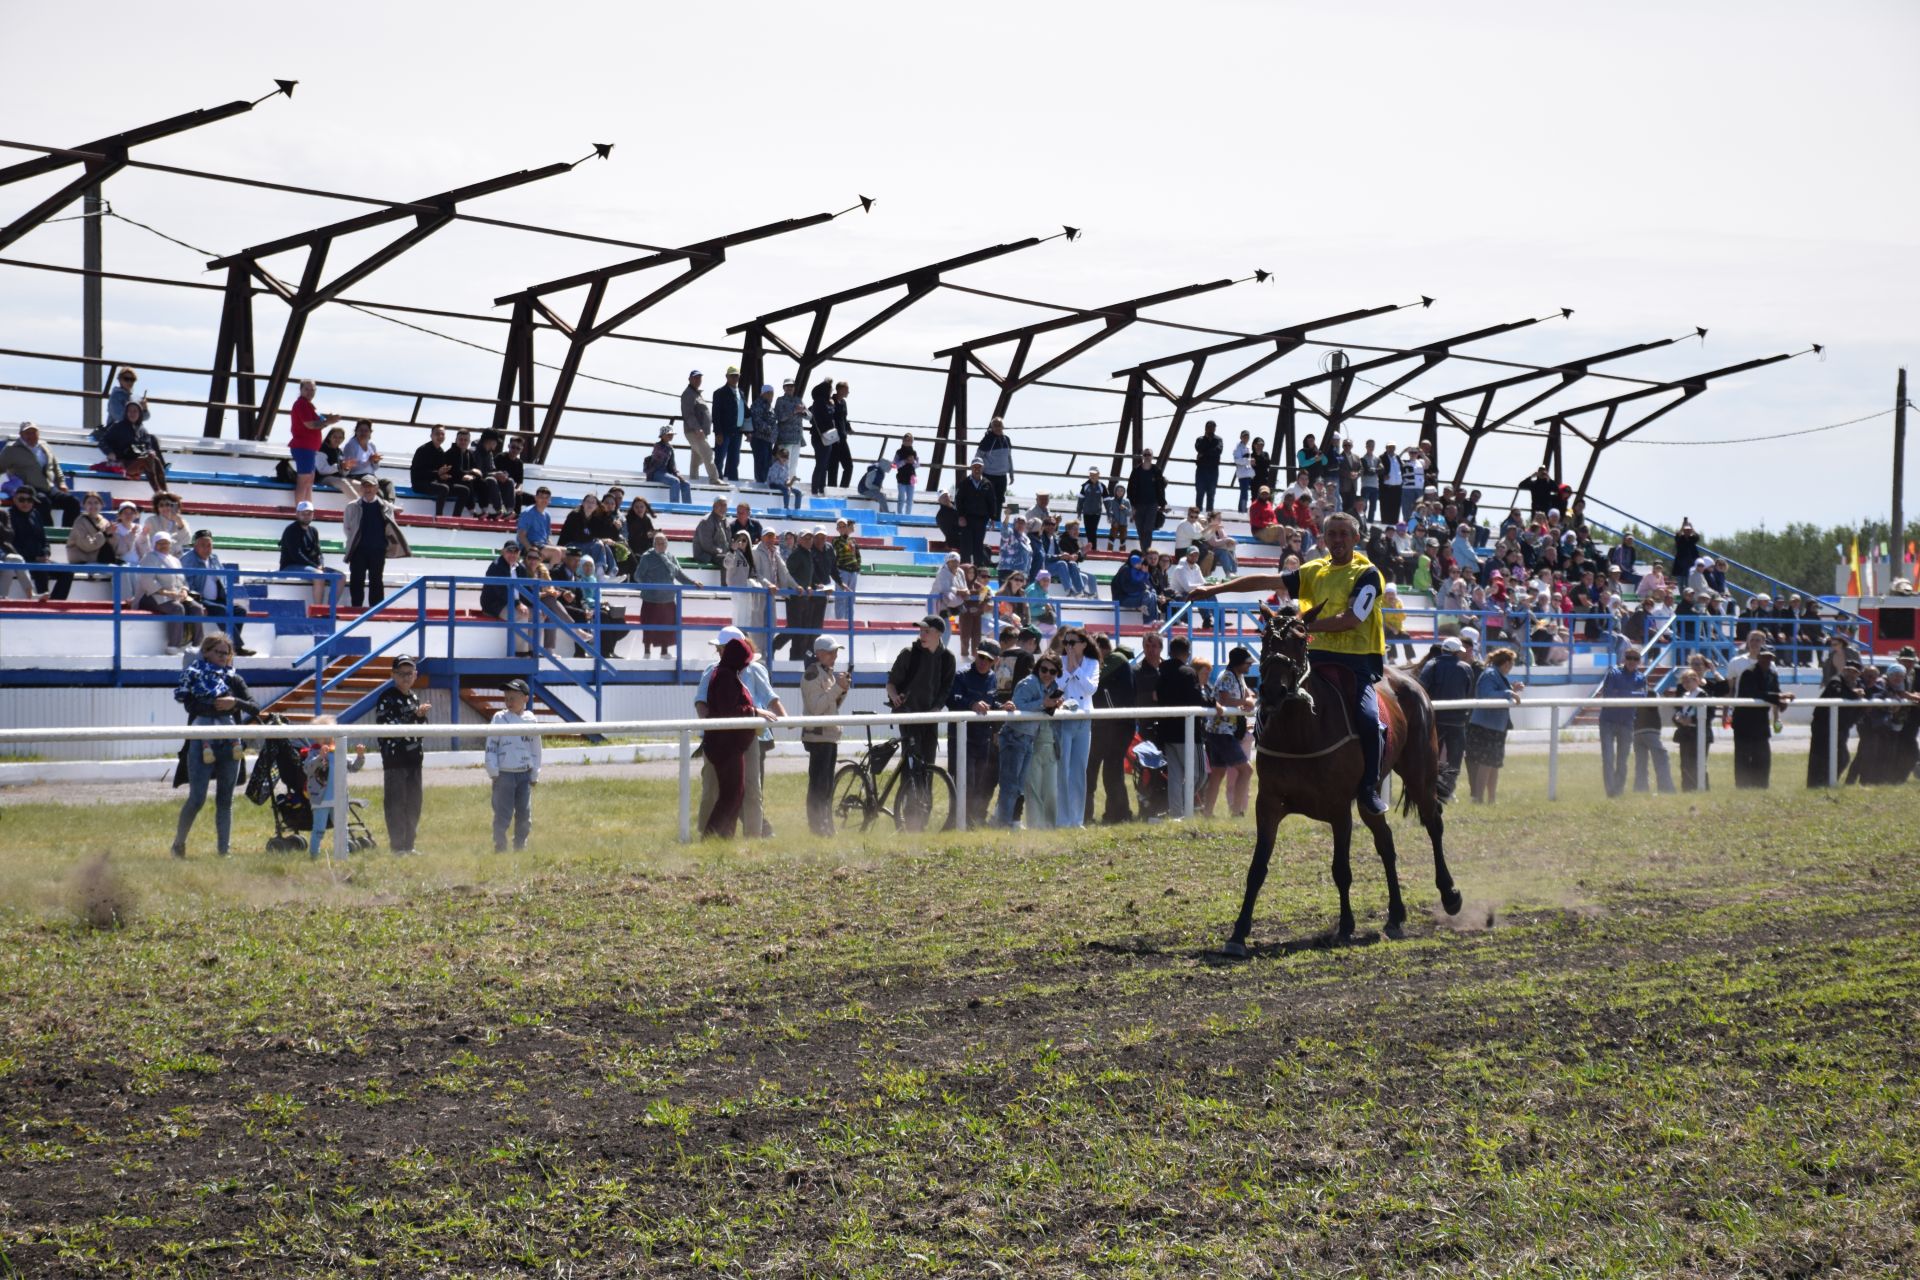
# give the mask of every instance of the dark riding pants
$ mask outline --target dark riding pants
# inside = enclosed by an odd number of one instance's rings
[[[1314,668],[1339,667],[1351,673],[1355,691],[1350,702],[1354,731],[1362,749],[1364,765],[1358,794],[1369,809],[1377,809],[1382,748],[1382,734],[1374,684],[1383,675],[1384,661],[1381,656],[1315,651],[1308,654]],[[1328,675],[1328,679],[1339,685],[1339,677]]]

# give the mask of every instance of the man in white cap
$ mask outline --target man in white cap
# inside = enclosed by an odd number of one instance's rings
[[[728,366],[724,385],[713,394],[711,408],[717,446],[716,454],[720,471],[726,481],[737,482],[741,444],[747,430],[749,415],[748,396],[740,385],[740,372],[736,366]]]
[[[706,470],[709,481],[715,484],[722,483],[711,444],[712,416],[709,404],[701,388],[703,376],[700,370],[690,371],[687,386],[681,394],[681,417],[690,453],[689,478],[696,478],[702,467]]]
[[[833,777],[837,766],[837,751],[842,732],[839,726],[806,727],[802,732],[802,742],[809,759],[807,799],[808,826],[818,835],[834,835],[832,804]],[[839,641],[829,634],[820,634],[812,643],[813,658],[800,680],[804,716],[830,716],[839,714],[852,684],[850,674],[837,668]]]
[[[153,533],[149,551],[140,560],[141,573],[136,584],[137,607],[143,611],[175,617],[190,615],[203,617],[205,610],[189,593],[179,560],[173,554],[171,533],[161,530]],[[173,656],[181,655],[185,644],[199,645],[200,637],[199,625],[170,621],[166,625],[166,652]]]
[[[1467,660],[1468,650],[1462,638],[1446,637],[1439,645],[1434,655],[1419,671],[1419,681],[1434,701],[1474,698],[1477,674]],[[1467,724],[1472,711],[1466,709],[1435,710],[1435,718],[1442,758],[1438,789],[1442,801],[1451,797],[1464,758]]]
[[[763,384],[748,410],[750,426],[750,443],[753,461],[754,484],[764,484],[771,465],[778,432],[775,414],[774,388],[769,384]]]
[[[301,501],[295,505],[295,519],[284,528],[280,538],[280,571],[306,571],[314,574],[314,601],[319,604],[327,604],[330,582],[340,576],[336,571],[328,571],[324,564],[318,531],[313,528],[315,509],[310,501]]]
[[[772,826],[764,817],[762,795],[765,752],[773,746],[771,727],[763,730],[755,749],[747,751],[745,759],[745,796],[742,811],[741,831],[748,838],[773,836]],[[787,715],[784,705],[774,691],[766,667],[755,657],[742,671],[740,677],[754,703],[755,713],[770,723]],[[704,830],[718,797],[718,780],[711,763],[703,757],[698,812],[691,828],[696,832]],[[713,675],[718,665],[717,660],[703,672],[696,689],[695,710],[699,718],[710,718],[707,695]],[[726,626],[715,635],[714,644],[716,651],[735,639],[751,643],[738,627]]]

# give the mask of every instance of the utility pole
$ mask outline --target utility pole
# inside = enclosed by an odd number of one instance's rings
[[[1894,426],[1891,520],[1887,581],[1903,576],[1905,543],[1904,530],[1903,489],[1904,455],[1907,404],[1907,369],[1900,367],[1897,376],[1896,399]]]
[[[102,312],[102,277],[103,263],[101,186],[96,184],[85,189],[83,200],[83,352],[86,362],[82,366],[83,390],[92,393],[83,400],[83,425],[90,431],[97,430],[103,423],[103,402],[98,397],[105,383],[101,360],[103,353]]]

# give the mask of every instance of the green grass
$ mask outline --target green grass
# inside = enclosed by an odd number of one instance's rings
[[[0,1275],[1114,1275],[1913,1275],[1916,1254],[1920,872],[1914,791],[1603,798],[1576,760],[1553,807],[1540,802],[1545,762],[1517,758],[1500,808],[1452,810],[1448,852],[1470,902],[1457,922],[1436,923],[1426,842],[1409,821],[1395,821],[1414,926],[1408,942],[1340,948],[1310,945],[1335,915],[1323,828],[1284,826],[1248,964],[1211,958],[1235,909],[1251,833],[1231,821],[1047,835],[818,839],[798,833],[799,778],[773,778],[774,843],[676,845],[672,784],[543,784],[528,856],[490,853],[481,790],[430,791],[419,860],[358,856],[344,869],[252,852],[217,862],[205,817],[189,862],[165,857],[173,806],[8,808],[0,881]],[[136,902],[128,928],[90,933],[67,907],[80,866],[105,849]],[[1378,863],[1363,841],[1354,866],[1362,924],[1384,911]],[[243,805],[236,849],[258,848],[261,812]]]

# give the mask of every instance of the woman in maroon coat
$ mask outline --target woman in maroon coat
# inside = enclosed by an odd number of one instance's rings
[[[706,730],[701,747],[714,770],[718,786],[717,798],[702,834],[732,838],[743,808],[745,789],[745,755],[754,745],[756,734],[753,729]],[[706,701],[711,719],[731,719],[752,716],[756,708],[741,676],[755,652],[747,641],[735,638],[724,645],[718,666],[708,685]]]

